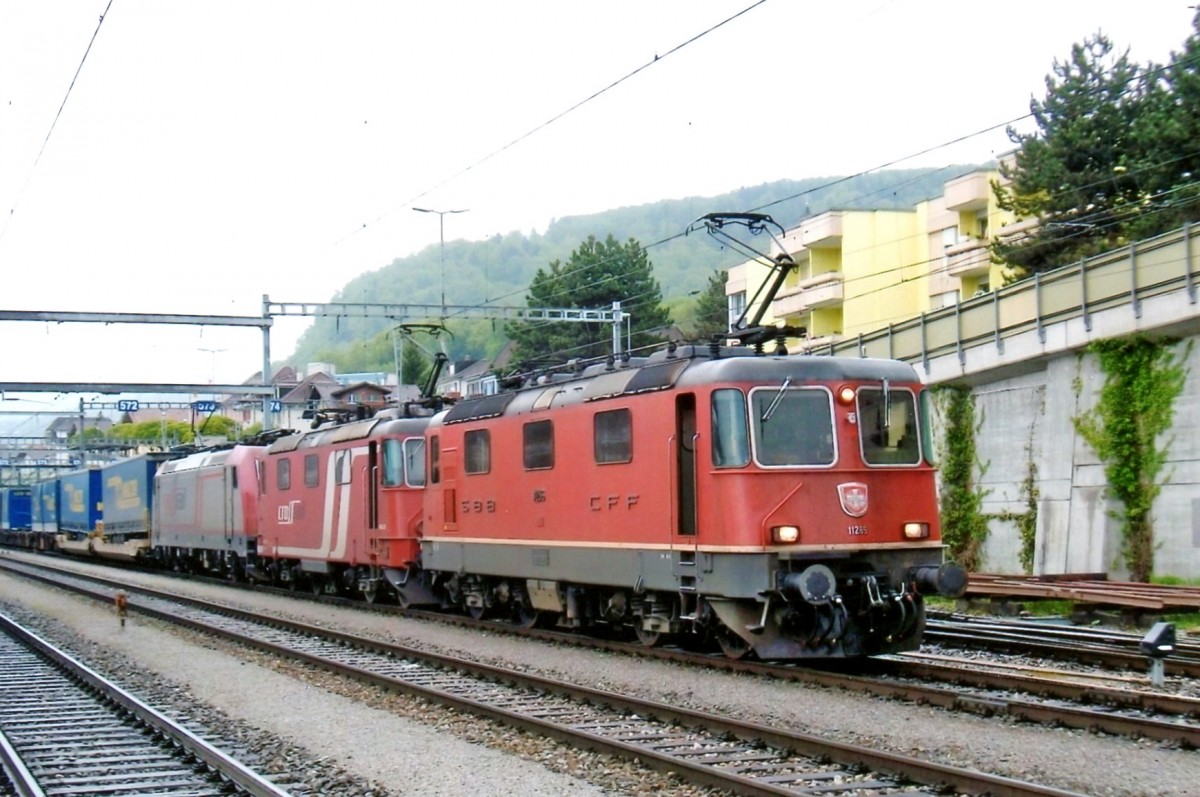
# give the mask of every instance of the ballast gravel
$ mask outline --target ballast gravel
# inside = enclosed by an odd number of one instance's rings
[[[104,650],[154,682],[170,683],[183,691],[181,703],[207,706],[242,724],[279,738],[292,755],[320,762],[320,775],[345,790],[306,792],[343,795],[455,794],[489,795],[562,794],[706,795],[711,793],[603,756],[573,750],[478,719],[452,715],[444,709],[351,684],[313,670],[249,652],[133,615],[123,631],[108,608],[0,572],[0,604],[52,619],[62,634],[75,635],[77,644]],[[1150,740],[1136,740],[965,714],[826,688],[695,668],[528,640],[501,633],[481,633],[451,626],[145,573],[120,572],[122,580],[369,636],[702,710],[709,710],[954,766],[961,766],[1099,797],[1181,797],[1200,794],[1200,752]],[[73,561],[70,566],[90,571],[96,566]]]

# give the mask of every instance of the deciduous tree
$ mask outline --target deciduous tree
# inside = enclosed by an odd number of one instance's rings
[[[661,289],[644,248],[632,238],[622,245],[610,234],[603,243],[591,235],[574,251],[566,262],[555,260],[545,268],[539,268],[532,281],[526,299],[529,308],[557,308],[610,309],[615,301],[621,302],[622,310],[630,314],[632,347],[654,343],[671,322],[669,313],[661,307]],[[570,359],[596,357],[611,351],[612,325],[606,322],[510,322],[505,326],[509,335],[517,344],[515,361],[528,366],[563,363]]]

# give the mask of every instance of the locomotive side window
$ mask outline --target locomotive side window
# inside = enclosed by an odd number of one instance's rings
[[[925,458],[929,463],[934,465],[938,464],[933,441],[933,433],[930,420],[933,416],[932,403],[932,393],[928,390],[922,390],[919,394],[919,410],[918,421],[921,433],[921,443]]]
[[[290,460],[285,458],[277,459],[276,476],[277,488],[282,491],[290,490]]]
[[[750,459],[750,450],[745,397],[741,391],[736,389],[720,389],[713,392],[711,408],[712,438],[712,459],[714,467],[742,467],[748,464]]]
[[[346,484],[350,483],[352,474],[352,452],[349,450],[341,450],[336,452],[334,465],[335,481],[336,484]]]
[[[423,438],[410,438],[404,442],[406,483],[412,487],[423,487],[425,483],[425,442]]]
[[[920,461],[920,445],[914,394],[910,390],[889,388],[885,384],[883,388],[860,388],[858,392],[858,410],[863,460],[872,465],[917,465]]]
[[[484,474],[490,472],[490,435],[488,430],[469,430],[464,434],[465,457],[464,469],[467,474]]]
[[[525,424],[523,431],[523,451],[524,467],[529,470],[553,468],[554,462],[554,450],[553,429],[551,421],[538,421]]]
[[[440,455],[440,438],[436,435],[431,437],[429,446],[430,450],[429,454],[430,458],[430,479],[433,484],[438,484],[441,480]]]
[[[751,394],[751,413],[755,442],[756,459],[760,465],[770,467],[823,466],[832,465],[835,459],[831,394],[823,388],[788,388],[786,381],[781,387],[756,388]]]
[[[314,454],[305,455],[304,464],[304,482],[307,487],[315,487],[319,486],[319,464],[318,455]]]
[[[403,445],[401,441],[396,439],[385,439],[383,445],[383,457],[382,480],[383,486],[390,487],[401,486],[404,482],[405,458],[403,454]]]
[[[595,462],[599,464],[631,462],[632,456],[632,433],[631,414],[628,409],[619,409],[614,411],[598,412],[594,417],[594,452]]]

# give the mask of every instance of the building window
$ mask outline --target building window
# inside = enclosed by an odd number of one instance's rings
[[[471,430],[466,432],[464,436],[465,458],[465,473],[470,474],[484,474],[490,471],[490,433],[486,430]]]
[[[286,459],[281,459],[277,461],[276,476],[277,488],[282,491],[290,490],[290,460]]]
[[[594,455],[596,463],[601,464],[630,462],[632,458],[632,427],[630,410],[626,409],[615,410],[597,413],[594,418]]]
[[[318,455],[314,454],[305,455],[304,466],[304,479],[306,487],[315,487],[319,486],[319,462]]]
[[[727,330],[731,330],[736,322],[741,318],[745,311],[746,307],[746,293],[743,291],[728,295],[727,299],[728,305],[728,311]]]
[[[523,437],[524,467],[529,470],[553,468],[554,462],[554,452],[553,429],[551,421],[539,421],[526,424],[523,429]]]

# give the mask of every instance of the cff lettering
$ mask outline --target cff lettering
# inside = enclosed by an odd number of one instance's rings
[[[601,511],[618,509],[623,508],[630,511],[638,502],[640,496],[636,494],[631,494],[624,496],[619,495],[597,496],[591,496],[589,499],[589,506],[592,511]]]

